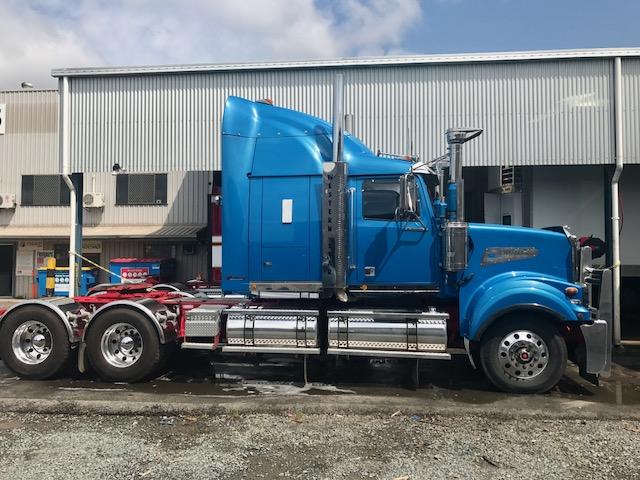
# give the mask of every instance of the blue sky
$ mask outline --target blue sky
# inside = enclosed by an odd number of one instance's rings
[[[496,51],[608,47],[640,47],[640,0],[426,0],[422,3],[424,15],[421,22],[405,39],[405,48],[422,53],[454,53]]]
[[[3,20],[3,40],[0,44],[0,89],[15,88],[23,81],[30,81],[38,87],[56,86],[50,75],[51,68],[70,67],[259,61],[412,54],[482,52],[493,51],[640,46],[640,0],[275,0],[0,0],[0,16]]]

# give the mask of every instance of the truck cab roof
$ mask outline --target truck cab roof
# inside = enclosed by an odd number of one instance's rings
[[[263,177],[280,176],[322,175],[322,162],[332,161],[332,126],[328,122],[304,113],[276,106],[269,103],[252,101],[238,97],[230,96],[227,100],[225,107],[222,126],[223,135],[256,139],[255,155],[250,175]],[[349,175],[394,175],[409,172],[411,165],[409,161],[381,156],[377,156],[359,140],[347,132],[344,138],[344,147],[343,160],[348,163]]]

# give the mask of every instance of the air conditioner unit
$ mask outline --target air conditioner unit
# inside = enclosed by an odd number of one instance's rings
[[[16,198],[15,194],[11,193],[0,193],[0,209],[15,209],[16,205]]]
[[[522,188],[522,176],[521,167],[515,167],[501,167],[500,175],[501,193],[509,193],[520,192]]]
[[[83,195],[83,208],[102,208],[105,206],[104,195],[103,193],[93,192],[91,193],[87,193]]]

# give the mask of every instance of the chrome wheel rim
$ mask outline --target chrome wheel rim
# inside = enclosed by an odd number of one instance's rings
[[[33,365],[39,364],[45,361],[50,355],[53,345],[53,340],[52,335],[47,326],[38,321],[31,320],[23,323],[17,327],[12,336],[12,349],[16,358],[23,363]]]
[[[143,343],[142,338],[138,330],[128,323],[118,323],[111,326],[103,333],[101,341],[101,352],[105,360],[111,365],[118,368],[124,368],[129,367],[137,362],[141,356],[143,351]]]
[[[531,331],[525,330],[519,330],[507,334],[501,341],[498,348],[497,356],[505,374],[509,377],[520,380],[528,380],[536,377],[544,371],[548,363],[549,358],[549,354],[547,346],[543,339],[537,334]]]

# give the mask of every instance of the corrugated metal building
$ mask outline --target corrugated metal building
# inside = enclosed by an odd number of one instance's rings
[[[66,187],[59,178],[60,168],[58,141],[59,99],[57,90],[23,90],[0,92],[0,197],[3,201],[0,205],[0,296],[32,297],[37,295],[37,271],[47,256],[55,256],[62,267],[68,263],[70,212],[68,196],[64,195]],[[207,270],[207,246],[196,241],[196,234],[207,226],[207,204],[211,171],[172,172],[167,175],[166,200],[158,205],[116,205],[116,179],[113,174],[81,168],[84,173],[84,190],[89,193],[94,191],[104,193],[105,208],[84,209],[85,255],[107,266],[112,258],[129,257],[172,256],[176,258],[179,278],[189,278]],[[25,192],[27,178],[32,179],[30,192]],[[101,280],[107,281],[106,275],[101,273]]]
[[[576,233],[605,237],[607,187],[615,159],[614,90],[614,57],[622,57],[625,164],[640,164],[640,142],[635,134],[640,122],[640,49],[592,50],[370,58],[306,62],[79,69],[54,70],[63,88],[68,88],[66,141],[72,171],[84,172],[84,192],[93,191],[92,179],[95,175],[95,191],[106,195],[104,211],[85,211],[85,236],[103,239],[102,263],[114,256],[138,254],[153,237],[149,230],[160,231],[168,225],[189,227],[180,242],[193,240],[196,230],[207,222],[206,201],[212,171],[220,168],[219,142],[222,109],[229,94],[255,99],[270,98],[278,105],[301,110],[326,119],[330,118],[332,77],[337,71],[345,75],[345,110],[354,116],[354,133],[373,149],[405,154],[410,147],[425,160],[445,152],[444,131],[451,126],[473,126],[485,129],[483,136],[468,147],[465,156],[467,186],[474,219],[494,218],[496,212],[485,211],[484,192],[499,191],[505,167],[517,167],[522,217],[511,221],[529,225],[574,224]],[[116,178],[110,173],[115,163],[131,174],[149,172],[167,174],[167,205],[116,205]],[[633,245],[640,239],[640,226],[629,207],[621,239],[623,264],[640,266],[640,257]],[[624,202],[628,207],[636,200],[633,186],[640,177],[638,166],[627,166],[621,179]],[[195,256],[182,257],[182,274],[189,276],[205,269],[206,257],[202,247]],[[55,218],[61,228],[68,208],[61,214],[46,213],[30,226]],[[133,234],[147,238],[134,241],[108,240],[114,236],[127,237]]]

